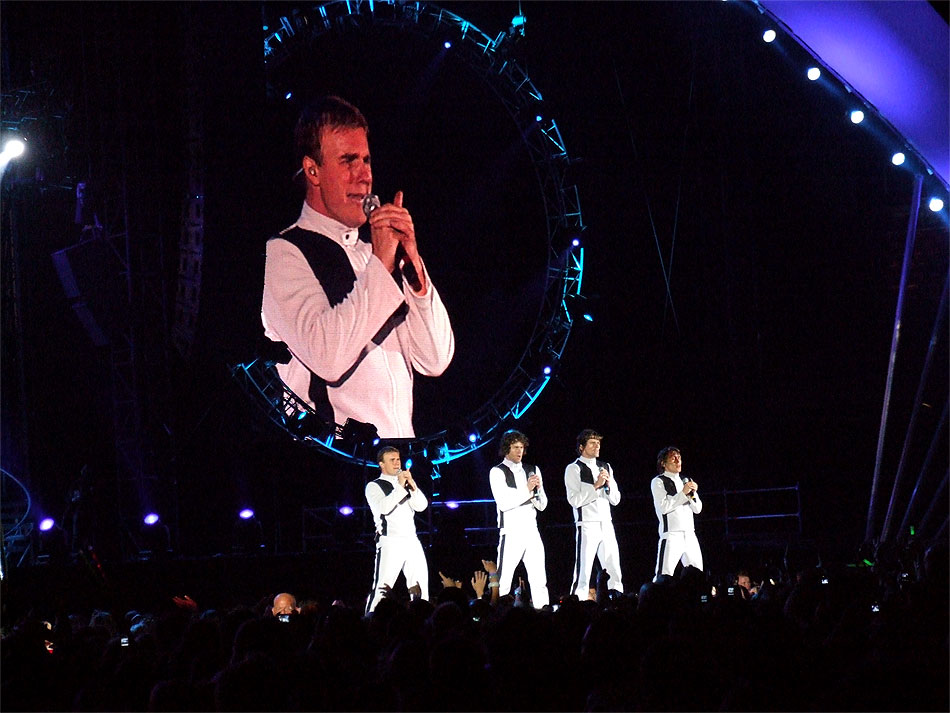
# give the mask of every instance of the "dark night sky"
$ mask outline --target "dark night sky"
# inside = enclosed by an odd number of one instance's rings
[[[575,160],[568,175],[578,186],[586,230],[584,291],[595,320],[574,329],[559,374],[518,427],[530,435],[529,460],[539,463],[556,500],[577,431],[591,425],[605,434],[603,455],[614,464],[625,493],[646,494],[656,451],[672,442],[683,449],[686,471],[709,490],[802,484],[805,536],[850,553],[864,537],[913,176],[889,165],[886,135],[849,124],[840,90],[801,78],[803,59],[760,42],[756,14],[732,3],[616,3],[526,3],[527,31],[518,55]],[[479,406],[514,367],[537,312],[536,288],[545,267],[544,221],[537,181],[514,125],[490,90],[463,64],[421,41],[383,31],[315,44],[312,55],[298,54],[268,78],[295,90],[294,100],[267,99],[260,50],[260,8],[252,3],[193,6],[189,21],[179,5],[4,3],[4,91],[42,79],[56,84],[67,109],[70,151],[55,168],[82,175],[107,120],[129,136],[131,217],[148,257],[163,247],[172,305],[183,185],[181,36],[189,22],[202,38],[201,78],[205,113],[207,226],[198,334],[189,360],[171,352],[168,387],[150,373],[150,423],[158,477],[179,482],[183,552],[216,547],[196,522],[204,510],[224,512],[247,494],[277,511],[338,502],[361,492],[364,475],[257,426],[252,407],[227,375],[226,364],[249,357],[258,334],[264,238],[294,220],[301,198],[293,192],[290,129],[303,96],[338,91],[362,108],[370,120],[377,193],[405,190],[424,255],[456,324],[458,355],[446,376],[417,386],[417,429],[429,433]],[[94,464],[107,491],[113,453],[104,352],[93,350],[63,297],[47,254],[74,242],[71,192],[51,190],[36,195],[24,188],[15,204],[19,221],[30,482],[39,501],[55,504],[84,463]],[[947,267],[946,227],[924,210],[911,269],[884,456],[881,507],[885,506]],[[443,469],[443,497],[490,497],[485,473],[495,457],[493,444]],[[910,463],[915,476],[947,395],[945,324]],[[517,4],[455,3],[447,7],[492,36],[507,26]],[[672,310],[666,296],[658,249],[671,269]],[[650,505],[644,513],[620,509],[616,519],[652,521]],[[4,390],[11,388],[9,341],[4,333]],[[114,105],[88,105],[97,94],[122,93]],[[932,477],[938,483],[947,460],[945,438]],[[148,341],[162,343],[161,325],[148,322]],[[6,450],[3,464],[23,461]],[[643,543],[654,546],[652,522]],[[270,15],[292,5],[268,5]]]

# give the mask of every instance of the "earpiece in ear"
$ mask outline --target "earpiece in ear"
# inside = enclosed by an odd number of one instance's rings
[[[312,176],[316,176],[316,173],[315,169],[311,168],[310,170],[309,168],[309,174]]]

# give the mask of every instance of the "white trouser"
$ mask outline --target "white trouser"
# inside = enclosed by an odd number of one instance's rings
[[[372,612],[384,595],[385,588],[393,586],[400,572],[404,572],[408,588],[418,583],[421,589],[421,597],[428,600],[428,588],[429,578],[426,557],[422,546],[417,536],[380,536],[377,543],[373,584],[367,602],[367,612]]]
[[[504,596],[510,593],[513,576],[517,566],[523,559],[526,569],[534,608],[540,608],[550,603],[546,579],[544,547],[536,525],[526,527],[508,528],[501,529],[498,549],[497,564],[499,575],[499,596]]]
[[[575,567],[571,591],[582,601],[589,598],[590,576],[595,556],[599,559],[602,566],[609,576],[608,587],[622,594],[623,588],[620,565],[619,548],[612,521],[589,521],[576,524]]]
[[[692,566],[703,571],[703,559],[699,544],[694,531],[671,531],[661,536],[659,541],[656,571],[654,581],[661,575],[672,575],[678,562],[682,561],[684,566]]]

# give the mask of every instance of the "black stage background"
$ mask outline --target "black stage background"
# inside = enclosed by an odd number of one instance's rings
[[[81,536],[95,545],[112,591],[162,597],[188,590],[197,598],[249,600],[285,588],[304,596],[359,598],[371,572],[365,515],[313,526],[305,510],[360,504],[368,472],[292,441],[264,420],[229,375],[229,365],[252,358],[258,348],[264,238],[294,221],[301,197],[293,189],[290,129],[307,95],[341,92],[369,117],[377,191],[385,197],[402,188],[417,223],[421,251],[455,321],[458,355],[445,376],[417,384],[417,428],[428,433],[463,417],[485,400],[515,366],[534,321],[545,262],[543,213],[530,160],[501,104],[461,63],[413,38],[380,33],[324,43],[280,67],[298,88],[291,100],[267,95],[260,23],[295,6],[257,3],[97,4],[3,2],[3,90],[47,83],[47,112],[62,141],[49,140],[44,157],[10,168],[4,179],[4,241],[15,241],[20,296],[12,303],[4,278],[3,465],[30,489],[35,512],[63,519],[84,466]],[[527,32],[516,51],[566,141],[585,219],[584,293],[594,322],[578,321],[555,378],[516,427],[531,437],[527,460],[539,464],[553,505],[542,515],[553,592],[566,590],[573,561],[571,519],[561,476],[582,427],[597,428],[625,498],[616,511],[628,588],[651,576],[657,526],[647,494],[658,449],[675,443],[709,503],[699,521],[709,569],[715,576],[785,554],[804,564],[851,561],[864,539],[913,176],[890,165],[886,135],[847,122],[848,103],[832,90],[804,81],[794,51],[777,52],[760,41],[759,17],[745,5],[730,3],[526,3]],[[146,268],[138,335],[147,358],[140,385],[146,460],[156,479],[156,500],[170,529],[171,563],[126,563],[135,514],[119,511],[108,349],[94,347],[64,295],[48,255],[78,242],[80,227],[73,222],[75,180],[118,176],[125,165],[129,230]],[[885,506],[946,271],[947,233],[940,218],[922,210],[909,284],[884,457]],[[199,36],[198,79],[204,120],[205,224],[200,310],[192,348],[184,356],[171,341],[185,172],[185,35]],[[723,490],[800,487],[801,523],[725,529]],[[472,505],[453,513],[435,507],[430,567],[464,575],[494,550],[471,533],[471,550],[450,546],[459,527],[486,527],[483,510]],[[441,469],[440,500],[491,498],[486,475],[497,454],[491,444]],[[946,398],[946,343],[942,340],[922,413],[914,469],[918,468]],[[450,3],[450,9],[491,35],[506,28],[518,5],[507,3]],[[246,560],[235,554],[234,513],[248,502],[257,510],[266,553]],[[80,562],[59,594],[100,591],[101,579]],[[786,493],[738,505],[751,514],[795,510]],[[32,585],[42,574],[21,568],[8,576]],[[935,461],[938,478],[947,459],[945,437]],[[659,253],[672,272],[669,304]]]

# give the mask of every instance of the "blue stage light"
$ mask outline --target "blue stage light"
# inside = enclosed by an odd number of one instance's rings
[[[572,245],[573,247],[577,247],[580,245],[580,241],[578,238],[574,238],[572,241]]]
[[[405,468],[407,469],[411,469],[413,462],[411,458],[407,458],[406,462],[405,463]]]
[[[929,209],[933,212],[938,212],[942,210],[944,206],[944,201],[937,197],[932,197],[929,201],[928,205]]]
[[[552,370],[550,366],[545,366],[543,369],[543,373],[546,375],[550,375]]]
[[[763,34],[762,39],[767,43],[772,43],[776,38],[776,32],[772,29],[767,29]]]
[[[535,118],[536,122],[541,122],[543,118],[542,115],[538,114]]]
[[[158,514],[153,512],[149,512],[143,519],[144,524],[149,526],[153,525],[158,522],[160,518]]]
[[[339,508],[339,512],[342,516],[347,517],[353,514],[354,510],[351,506],[345,505]]]
[[[40,531],[44,532],[48,531],[54,527],[55,523],[52,518],[45,518],[40,522],[39,527]]]
[[[452,43],[449,41],[445,41],[443,46],[446,50],[451,48],[452,47]]]
[[[906,159],[905,154],[898,152],[892,155],[891,161],[893,165],[898,166],[903,165]]]
[[[290,100],[292,97],[292,92],[288,91],[285,96],[286,101],[287,100]]]
[[[449,501],[445,503],[447,508],[450,509],[454,510],[459,508],[459,503],[455,501]]]
[[[817,67],[810,67],[807,71],[807,78],[812,81],[819,79],[821,75],[821,70]]]
[[[473,433],[472,433],[468,435],[468,439],[470,443],[476,443],[478,439],[477,434]]]
[[[239,517],[244,520],[248,520],[254,518],[255,514],[253,510],[249,508],[243,508],[239,513]]]
[[[583,319],[589,322],[593,322],[593,318],[591,314],[587,313],[583,314]]]
[[[860,110],[853,110],[850,114],[850,119],[852,123],[856,124],[860,124],[864,120],[865,116],[864,112]]]

